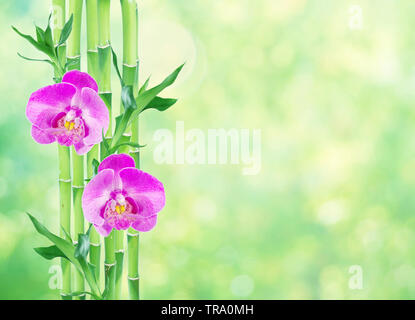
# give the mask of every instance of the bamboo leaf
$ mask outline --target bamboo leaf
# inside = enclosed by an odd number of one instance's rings
[[[122,78],[118,65],[118,61],[117,56],[111,45],[111,49],[113,58],[113,64],[122,87],[126,86],[125,85],[124,80]]]
[[[62,30],[59,41],[57,46],[60,46],[66,42],[70,35],[72,31],[73,25],[73,14],[71,14],[71,16],[67,22],[65,24]]]
[[[102,139],[103,145],[107,153],[109,151],[109,147],[107,139],[105,137],[105,133],[103,129],[102,135]]]
[[[45,30],[45,44],[50,48],[52,52],[56,52],[54,50],[54,44],[53,39],[51,25],[50,27],[51,14],[50,14],[48,19],[48,23],[47,26]]]
[[[12,25],[12,29],[19,35],[23,38],[25,39],[31,44],[38,50],[46,54],[51,57],[52,56],[54,55],[53,49],[51,52],[51,49],[46,45],[42,43],[37,42],[32,36],[25,34],[21,33],[18,29],[13,26]]]
[[[98,169],[100,164],[98,160],[94,159],[92,161],[92,165],[94,173],[94,175],[97,175],[98,173]]]
[[[78,243],[76,246],[75,252],[74,254],[75,258],[79,259],[80,258],[86,258],[88,255],[90,246],[89,235],[87,234],[79,234],[78,239]]]
[[[137,108],[136,100],[135,100],[133,92],[133,87],[131,86],[124,86],[122,89],[121,96],[122,102],[124,106],[125,113],[132,109],[132,110],[136,110]]]
[[[79,63],[79,59],[70,59],[72,60],[68,60],[65,64],[65,70],[68,70],[69,67],[76,65]]]
[[[61,229],[67,238],[70,243],[73,244],[72,238],[71,237],[68,232],[67,232],[63,226],[61,226]]]
[[[155,109],[161,112],[166,110],[170,108],[172,106],[178,101],[177,99],[165,98],[160,97],[156,96],[141,112],[142,112],[149,109]]]
[[[17,53],[19,57],[25,60],[30,61],[41,62],[45,62],[49,64],[54,67],[55,67],[54,63],[51,61],[47,59],[39,59],[29,58],[24,56],[19,53]]]
[[[144,84],[143,84],[139,90],[138,94],[139,93],[140,94],[144,92],[147,88],[150,80],[150,77],[148,77]]]
[[[48,260],[51,260],[58,257],[64,258],[69,260],[63,252],[55,245],[48,247],[42,247],[34,248],[34,249],[39,255]]]
[[[131,118],[131,121],[135,120],[135,119],[142,110],[162,91],[166,88],[173,84],[177,78],[184,65],[185,64],[183,64],[175,70],[161,83],[157,86],[145,91],[136,98],[136,103],[138,111],[134,112],[134,114]]]
[[[73,245],[68,241],[57,236],[52,233],[42,224],[34,217],[31,214],[27,213],[37,232],[42,235],[49,239],[51,242],[55,244],[58,249],[62,251],[62,252],[80,272],[82,270],[81,266],[78,261],[75,257],[75,249]]]
[[[45,41],[45,31],[39,27],[37,26],[35,26],[36,30],[37,42],[40,43],[44,43]]]
[[[134,97],[133,88],[132,86],[123,86],[121,94],[121,98],[124,108],[123,114],[116,118],[116,127],[114,132],[114,136],[112,140],[111,146],[108,151],[114,150],[112,149],[118,144],[124,133],[127,128],[129,122],[132,115],[137,109],[136,101]]]

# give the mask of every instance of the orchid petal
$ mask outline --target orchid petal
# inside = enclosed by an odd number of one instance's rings
[[[76,88],[72,85],[67,83],[59,83],[39,89],[31,95],[26,110],[26,115],[30,122],[41,129],[52,128],[52,120],[67,107],[70,106],[72,99],[76,92]]]
[[[103,160],[100,165],[97,171],[101,171],[106,169],[110,169],[114,170],[115,174],[115,185],[116,189],[121,189],[122,185],[121,186],[121,181],[119,176],[119,172],[123,169],[128,167],[133,168],[135,167],[135,163],[134,159],[130,156],[126,154],[121,154],[117,155],[112,155]]]
[[[85,219],[91,223],[96,224],[94,225],[102,226],[105,221],[101,215],[101,211],[104,207],[106,203],[110,198],[110,194],[113,189],[114,171],[110,169],[106,169],[97,174],[86,186],[83,194],[82,201],[82,206],[84,214]]]
[[[83,88],[89,88],[96,92],[98,92],[98,86],[95,80],[87,73],[82,72],[77,70],[73,70],[68,72],[63,76],[62,81],[64,83],[69,83],[75,86],[77,90],[76,93],[77,94],[73,97],[72,104],[76,106],[80,105],[81,93]]]
[[[156,214],[161,211],[165,204],[165,194],[163,184],[153,176],[140,170],[133,168],[124,168],[119,173],[122,184],[122,188],[136,203],[139,207],[139,215],[148,218]]]

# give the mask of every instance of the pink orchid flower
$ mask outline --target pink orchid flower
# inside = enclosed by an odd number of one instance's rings
[[[73,145],[77,153],[81,155],[86,153],[96,144],[102,142],[103,131],[106,132],[109,125],[109,113],[105,104],[98,94],[98,86],[94,79],[86,73],[75,70],[66,73],[60,83],[41,88],[32,94],[29,100],[26,111],[27,117],[32,124],[32,136],[35,141],[41,144],[49,144],[57,141],[60,145],[69,146]]]
[[[103,160],[98,169],[98,173],[86,186],[83,194],[82,205],[85,219],[94,225],[98,232],[105,237],[109,235],[113,228],[120,230],[125,230],[131,227],[138,231],[144,232],[149,231],[155,227],[157,220],[157,213],[162,210],[165,204],[165,194],[163,184],[154,177],[142,171],[135,168],[135,163],[133,158],[125,154],[112,155]]]

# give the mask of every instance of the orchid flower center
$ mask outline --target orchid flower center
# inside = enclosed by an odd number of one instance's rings
[[[86,136],[86,130],[84,122],[81,116],[81,111],[76,108],[74,109],[70,109],[67,113],[63,113],[56,118],[58,118],[56,122],[55,128],[61,129],[61,133],[65,135],[74,143],[79,142],[82,138]]]
[[[120,192],[114,192],[109,200],[106,205],[103,213],[103,217],[107,222],[111,226],[118,228],[124,229],[129,227],[130,223],[133,222],[136,216],[137,210],[133,200],[127,197],[127,198]]]

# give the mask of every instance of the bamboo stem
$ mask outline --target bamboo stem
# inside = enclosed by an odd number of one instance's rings
[[[68,69],[75,70],[73,69],[80,70],[80,63],[81,59],[80,50],[80,40],[81,32],[82,18],[83,0],[69,0],[69,15],[73,14],[73,24],[72,31],[68,39],[67,54],[67,58],[68,62],[73,62],[75,63]]]
[[[137,42],[136,25],[136,0],[121,0],[122,17],[123,27],[123,79],[126,85],[134,85],[135,81],[137,49],[136,42]],[[125,235],[124,231],[118,230],[116,232],[116,253],[117,265],[116,288],[116,297],[117,299],[121,298],[123,269],[124,259],[124,239]],[[129,149],[128,146],[120,148],[119,153],[128,153]],[[129,140],[129,129],[123,138]],[[120,110],[124,110],[122,104]]]
[[[111,77],[111,58],[110,35],[110,0],[98,0],[98,39],[99,79],[99,87],[100,95],[109,110],[110,118],[110,124],[106,135],[106,139],[110,139],[112,134],[112,106]],[[114,230],[104,239],[105,249],[105,285],[108,290],[107,299],[111,300],[115,298],[116,263],[115,256],[115,239]],[[102,145],[101,147],[101,161],[104,157]]]
[[[84,219],[82,207],[82,196],[84,189],[84,157],[77,154],[74,148],[72,150],[73,180],[73,184],[72,188],[73,192],[73,200],[74,222],[74,242],[76,242],[78,238],[78,235],[84,233]],[[85,292],[85,284],[83,275],[79,271],[75,270],[74,285],[74,292]],[[74,299],[85,300],[85,295],[80,296]]]
[[[123,79],[126,85],[133,85],[135,96],[138,91],[138,8],[135,0],[121,0],[123,23]],[[139,300],[139,261],[138,257],[139,243],[139,233],[135,230],[130,228],[127,234],[128,258],[128,280],[129,296],[131,300]],[[131,142],[138,143],[139,139],[138,126],[138,120],[131,124]],[[136,162],[136,167],[139,168],[140,164],[138,149],[130,150]]]
[[[73,192],[74,229],[74,241],[77,241],[79,234],[84,233],[84,220],[82,206],[82,196],[84,188],[84,156],[78,155],[73,147],[72,152],[73,178],[73,184],[72,188]],[[71,70],[80,70],[81,64],[81,32],[82,18],[83,0],[69,0],[69,14],[73,16],[73,28],[68,40],[67,55],[68,61],[74,61],[75,63],[68,68]],[[79,292],[85,291],[85,283],[84,278],[81,272],[75,270],[74,279],[74,291]],[[85,295],[74,298],[81,300],[85,300]]]
[[[60,218],[60,235],[68,240],[65,231],[70,235],[71,229],[71,174],[70,151],[69,147],[62,146],[58,145],[59,178]],[[66,0],[52,0],[53,16],[53,39],[56,46],[59,41],[66,17]],[[61,258],[62,282],[61,296],[63,300],[71,300],[71,265],[68,260]],[[61,64],[65,66],[66,54],[66,45],[61,45],[58,49],[60,54]]]
[[[58,145],[59,177],[60,206],[60,235],[67,240],[69,240],[66,234],[70,234],[71,230],[71,172],[70,151],[69,147]],[[72,300],[70,294],[72,293],[71,288],[71,265],[69,261],[63,258],[61,259],[62,277],[62,285],[61,296],[63,300]]]
[[[88,72],[94,79],[97,79],[98,71],[98,14],[97,0],[86,0],[87,28],[87,50]],[[90,234],[90,263],[95,266],[95,276],[99,284],[100,272],[101,241],[99,234],[93,227]],[[92,162],[94,159],[99,160],[99,145],[95,145],[87,155],[87,179],[92,179],[94,172]]]
[[[115,234],[115,249],[116,269],[115,292],[115,298],[116,300],[120,300],[122,295],[122,285],[124,254],[124,231],[120,230],[114,230]]]

